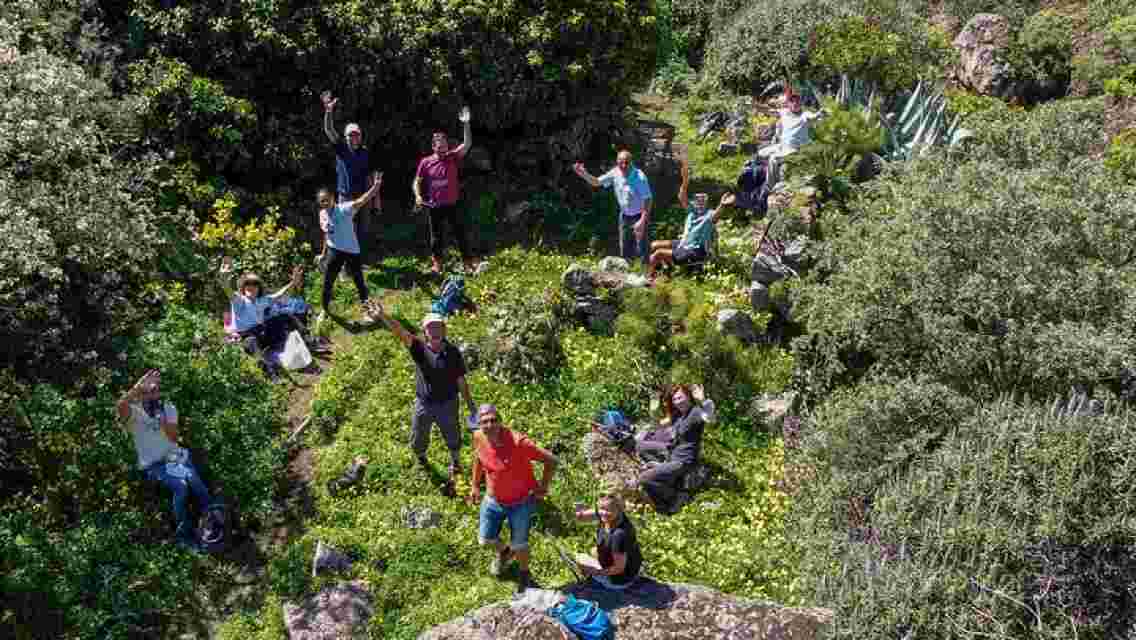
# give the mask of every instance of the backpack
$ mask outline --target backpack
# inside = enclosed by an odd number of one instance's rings
[[[433,302],[431,306],[431,312],[445,316],[449,316],[458,311],[462,308],[464,301],[464,279],[460,276],[450,276],[445,282],[443,286],[442,291],[438,299]]]
[[[756,157],[747,161],[743,167],[737,179],[736,207],[753,211],[757,215],[764,215],[767,210],[767,202],[771,186],[766,180],[768,172],[767,162],[764,158]]]
[[[548,614],[561,622],[581,640],[609,640],[614,637],[614,630],[609,615],[594,602],[586,600],[581,600],[569,594],[566,601],[548,609]]]
[[[221,497],[217,497],[208,506],[204,515],[205,523],[201,530],[200,543],[202,549],[209,553],[218,553],[224,551],[231,536],[231,524],[227,507]]]
[[[618,445],[630,440],[634,437],[634,430],[622,412],[615,410],[604,410],[598,414],[594,422],[601,434]]]

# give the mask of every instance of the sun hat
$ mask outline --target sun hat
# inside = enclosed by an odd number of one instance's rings
[[[243,275],[239,278],[237,283],[238,291],[243,292],[244,287],[251,284],[255,285],[259,288],[263,288],[263,285],[258,275],[250,272]]]

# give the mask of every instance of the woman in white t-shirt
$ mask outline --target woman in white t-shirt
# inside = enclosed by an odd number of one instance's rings
[[[247,273],[238,278],[235,290],[229,287],[232,270],[232,258],[224,257],[220,268],[222,286],[229,298],[232,324],[246,352],[252,355],[259,353],[266,354],[284,343],[292,327],[293,317],[288,314],[278,314],[266,318],[266,312],[271,305],[294,287],[300,289],[303,285],[303,269],[298,266],[293,270],[292,279],[288,284],[274,293],[264,294],[263,284],[256,273]]]

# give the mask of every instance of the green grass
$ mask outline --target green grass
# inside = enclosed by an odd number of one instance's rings
[[[414,638],[425,629],[511,595],[515,583],[488,576],[489,552],[476,545],[477,508],[462,501],[441,497],[435,480],[416,467],[408,446],[409,414],[414,392],[413,365],[403,346],[385,328],[356,332],[350,351],[339,355],[319,381],[313,404],[315,414],[335,417],[338,427],[331,432],[308,431],[308,444],[317,450],[314,491],[317,515],[306,525],[306,532],[269,565],[269,594],[261,611],[243,611],[222,625],[220,638],[280,638],[280,601],[315,591],[334,578],[311,579],[308,572],[315,540],[324,540],[359,557],[350,574],[367,582],[377,598],[377,612],[371,623],[372,637]],[[703,456],[715,469],[719,481],[673,518],[639,512],[632,515],[640,532],[648,573],[661,580],[698,583],[743,596],[800,602],[793,557],[782,523],[788,498],[774,488],[783,460],[780,440],[757,434],[744,418],[728,418],[707,430]],[[561,371],[529,385],[506,385],[477,369],[468,378],[476,401],[497,403],[507,424],[554,450],[562,461],[550,494],[539,509],[532,534],[534,576],[545,586],[556,587],[571,580],[550,542],[555,539],[571,550],[588,551],[592,544],[593,526],[575,524],[570,515],[574,501],[594,499],[600,489],[580,453],[585,419],[604,406],[634,404],[644,412],[651,398],[630,396],[629,359],[648,356],[625,335],[599,336],[578,328],[564,331],[559,339],[567,357]],[[560,287],[560,276],[573,257],[514,248],[493,255],[489,272],[466,281],[471,298],[484,305],[534,297]],[[745,278],[744,249],[726,251],[720,263],[693,285],[719,306],[734,305]],[[415,287],[384,292],[391,313],[414,326],[430,304],[432,288]],[[324,487],[360,454],[371,459],[364,481],[335,498]],[[450,339],[474,343],[487,333],[487,314],[455,316],[449,324]],[[442,526],[429,530],[409,530],[401,526],[399,512],[406,505],[431,508],[441,514]],[[438,436],[433,436],[429,455],[440,477],[448,458]],[[469,441],[467,434],[462,456],[466,474],[457,487],[460,497],[468,493]],[[377,282],[386,278],[381,269],[411,266],[388,261],[367,276]],[[336,304],[353,303],[355,294],[340,282]],[[594,266],[596,258],[574,258]]]

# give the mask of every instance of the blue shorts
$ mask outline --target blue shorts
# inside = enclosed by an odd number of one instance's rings
[[[491,496],[487,495],[483,499],[480,507],[478,536],[480,544],[485,545],[497,542],[503,523],[507,518],[510,528],[510,540],[509,547],[515,551],[523,551],[528,549],[528,537],[532,516],[535,510],[536,502],[531,496],[514,505],[503,506],[498,503]]]

